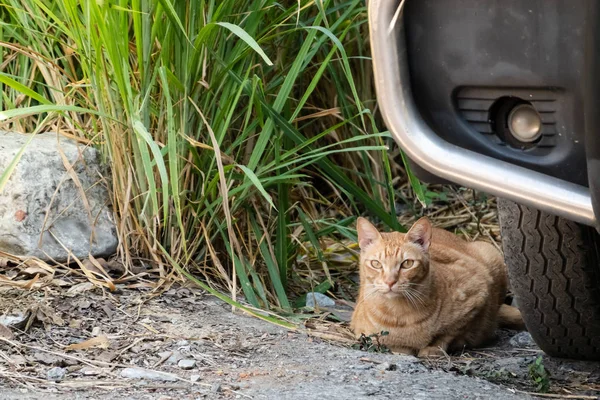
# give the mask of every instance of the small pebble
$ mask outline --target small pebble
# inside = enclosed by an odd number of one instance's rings
[[[316,304],[320,307],[331,307],[335,306],[335,301],[327,296],[323,294],[316,292],[309,292],[306,296],[306,307],[315,307]]]
[[[190,378],[191,381],[194,382],[198,382],[200,380],[201,376],[199,375],[191,375]]]
[[[178,378],[172,374],[164,373],[157,371],[147,370],[140,368],[126,368],[122,370],[121,375],[122,378],[139,379],[144,379],[152,381],[165,381],[174,382],[178,380]]]
[[[211,392],[216,393],[222,392],[221,391],[221,385],[219,383],[215,383],[211,385]]]
[[[23,323],[24,323],[27,318],[27,314],[21,312],[9,315],[0,315],[0,324],[4,325],[8,327],[15,327]]]
[[[536,345],[533,339],[530,334],[531,333],[525,332],[520,332],[511,338],[509,342],[513,347],[521,348],[524,347],[531,347]]]
[[[176,364],[181,360],[185,357],[184,356],[181,352],[175,351],[169,357],[166,361],[167,364]]]
[[[397,368],[396,364],[388,363],[390,362],[385,362],[377,365],[377,369],[383,371],[395,371]]]
[[[101,374],[102,372],[102,370],[96,368],[88,367],[84,367],[79,370],[79,371],[82,375],[87,376],[96,376]]]
[[[196,361],[192,359],[183,359],[178,362],[179,369],[180,368],[185,370],[189,370],[194,368],[196,363]]]
[[[360,370],[368,370],[372,368],[374,366],[371,364],[360,364],[358,365],[352,365],[348,366],[349,369]]]
[[[48,370],[47,375],[47,379],[50,381],[59,382],[63,380],[67,372],[68,371],[64,368],[59,367],[55,367]]]

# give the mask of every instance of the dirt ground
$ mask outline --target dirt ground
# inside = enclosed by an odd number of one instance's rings
[[[499,340],[491,347],[437,360],[421,360],[408,356],[360,351],[349,347],[348,342],[326,341],[322,337],[335,338],[345,327],[314,319],[308,326],[317,327],[321,337],[308,330],[290,331],[238,312],[234,314],[229,306],[195,289],[174,288],[151,300],[146,292],[127,290],[114,294],[82,284],[67,290],[48,288],[44,291],[0,289],[0,321],[12,325],[11,332],[0,332],[0,399],[204,399],[222,398],[287,399],[361,399],[365,398],[416,399],[504,399],[531,398],[528,393],[537,389],[530,372],[530,365],[542,354],[527,335],[515,336],[515,332],[499,332]],[[543,368],[551,377],[539,379],[555,397],[590,399],[600,395],[600,363],[571,362],[543,357]]]

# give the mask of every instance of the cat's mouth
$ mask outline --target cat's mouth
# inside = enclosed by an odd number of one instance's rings
[[[385,287],[387,288],[384,288],[380,289],[381,294],[388,298],[393,298],[401,296],[403,294],[401,289],[395,287],[391,288]]]
[[[405,298],[410,297],[414,297],[416,296],[411,296],[411,293],[406,293],[409,292],[405,289],[407,288],[394,286],[391,288],[387,287],[383,287],[379,288],[380,295],[381,295],[386,298],[390,299],[394,298],[395,299],[401,297]]]

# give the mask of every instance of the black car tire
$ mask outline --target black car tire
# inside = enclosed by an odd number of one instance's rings
[[[508,268],[511,286],[526,325],[534,340],[543,351],[552,356],[577,359],[600,360],[600,236],[595,229],[531,208],[503,199],[498,199],[498,208],[505,259]]]

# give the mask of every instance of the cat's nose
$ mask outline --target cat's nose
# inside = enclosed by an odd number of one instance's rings
[[[386,280],[385,282],[388,286],[391,290],[392,288],[395,284],[396,284],[397,280]]]

